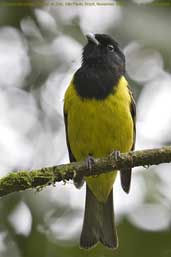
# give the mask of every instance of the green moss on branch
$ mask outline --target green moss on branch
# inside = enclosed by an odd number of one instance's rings
[[[117,160],[111,155],[100,159],[96,159],[91,171],[86,168],[85,162],[77,162],[69,164],[61,165],[47,168],[43,168],[39,170],[25,171],[19,171],[8,175],[0,179],[0,197],[11,193],[34,188],[38,189],[55,183],[61,181],[67,181],[76,177],[80,178],[84,176],[97,175],[111,171],[117,169],[117,170],[134,167],[140,166],[144,166],[157,165],[161,163],[167,163],[171,162],[171,147],[170,146],[157,149],[151,149],[126,153],[122,154]]]

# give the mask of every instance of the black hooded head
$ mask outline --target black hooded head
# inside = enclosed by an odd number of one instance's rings
[[[74,77],[74,83],[77,91],[80,96],[84,98],[91,98],[102,99],[106,97],[111,93],[113,93],[117,85],[120,78],[125,72],[125,59],[124,55],[120,49],[117,42],[109,36],[104,34],[87,34],[88,44],[84,47],[82,57],[82,65],[80,69],[76,73]]]

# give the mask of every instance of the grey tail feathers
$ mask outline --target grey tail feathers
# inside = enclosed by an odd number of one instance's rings
[[[80,247],[83,248],[89,248],[94,246],[99,241],[105,246],[111,248],[117,248],[118,244],[117,234],[114,221],[113,199],[113,190],[111,191],[109,196],[106,202],[104,203],[98,202],[94,195],[93,194],[88,187],[87,185],[86,188],[86,199],[85,210],[83,226],[80,241]]]

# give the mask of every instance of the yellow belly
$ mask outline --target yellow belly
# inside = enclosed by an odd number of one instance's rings
[[[131,149],[133,141],[133,123],[130,111],[130,98],[127,86],[127,82],[124,77],[122,77],[115,93],[102,100],[88,99],[81,99],[77,94],[72,84],[71,83],[66,93],[64,109],[68,116],[68,137],[72,153],[77,160],[85,160],[90,153],[95,157],[101,157],[109,154],[114,150],[118,150],[122,152],[125,152]],[[87,177],[86,180],[89,187],[99,201],[105,202],[112,188],[116,175],[116,171],[111,171],[111,173],[101,175],[94,177]]]

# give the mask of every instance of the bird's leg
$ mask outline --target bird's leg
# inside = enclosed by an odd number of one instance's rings
[[[116,161],[121,157],[121,155],[120,151],[116,150],[114,150],[110,155],[110,156],[115,158],[115,162]]]
[[[88,168],[91,172],[92,168],[92,167],[94,163],[94,159],[92,155],[90,154],[88,154],[88,157],[86,159],[86,164],[87,170]]]

